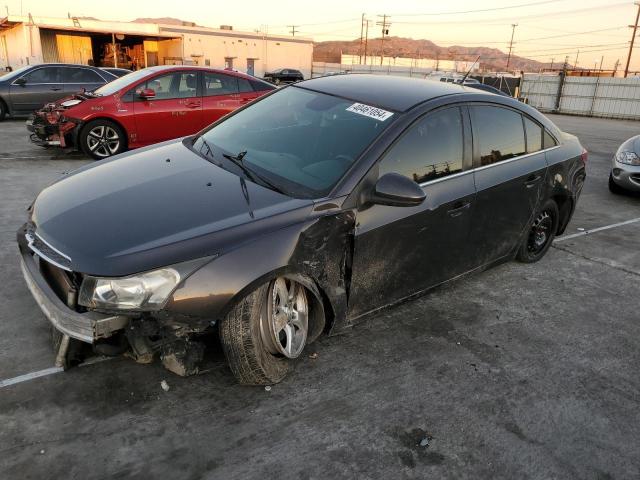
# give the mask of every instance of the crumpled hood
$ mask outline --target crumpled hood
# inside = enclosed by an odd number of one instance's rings
[[[306,219],[313,201],[291,198],[243,179],[211,163],[193,152],[180,141],[171,141],[157,146],[128,153],[110,160],[84,167],[44,189],[34,202],[32,219],[38,235],[52,246],[71,258],[72,270],[96,275],[113,276],[126,275],[192,259],[216,254],[241,242],[248,241],[263,233]]]

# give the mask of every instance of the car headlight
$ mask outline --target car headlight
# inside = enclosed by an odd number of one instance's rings
[[[622,151],[617,153],[615,157],[616,161],[623,164],[632,165],[640,165],[640,158],[635,152],[627,151]]]
[[[78,300],[78,304],[94,309],[137,311],[156,311],[161,309],[180,282],[214,257],[205,258],[126,277],[99,277],[87,276],[83,279]]]

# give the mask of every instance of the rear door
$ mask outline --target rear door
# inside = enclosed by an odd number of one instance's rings
[[[205,71],[203,74],[203,127],[212,123],[242,105],[241,100],[238,77],[217,72],[209,72]],[[247,84],[250,82],[244,80]],[[249,84],[248,88],[252,90]],[[250,96],[250,92],[246,92]],[[250,101],[250,98],[245,101]]]
[[[57,66],[47,66],[43,67],[37,67],[14,80],[10,86],[10,94],[14,112],[22,114],[32,112],[41,108],[47,103],[53,102],[65,96],[64,87],[62,79],[62,68]],[[25,84],[19,84],[20,79],[25,79]]]
[[[472,224],[472,243],[476,251],[476,262],[477,266],[486,264],[510,254],[517,245],[525,229],[529,224],[538,205],[546,171],[545,155],[542,151],[542,131],[541,127],[518,111],[502,106],[485,104],[470,106],[474,143],[474,152],[475,180],[477,191],[476,209]],[[527,123],[528,139],[525,133],[525,118]]]
[[[105,84],[106,82],[98,73],[88,68],[74,67],[62,67],[63,72],[64,92],[70,95],[84,90],[91,91]]]
[[[469,239],[472,212],[474,208],[475,189],[471,165],[471,140],[466,110],[458,107],[446,107],[426,115],[412,125],[387,152],[378,165],[378,177],[391,172],[402,174],[420,184],[426,195],[425,201],[417,207],[399,207],[374,205],[357,212],[349,313],[355,317],[450,279],[469,270],[473,259]]]
[[[153,89],[155,93],[155,98],[147,100],[142,99],[137,96],[134,105],[137,141],[142,144],[149,144],[193,134],[200,130],[202,126],[202,101],[199,90],[199,71],[177,71],[157,75],[140,84],[136,88],[136,92],[146,89]]]

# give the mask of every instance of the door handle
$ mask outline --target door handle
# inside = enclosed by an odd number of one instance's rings
[[[53,87],[49,90],[54,91],[58,91],[62,90],[62,88],[58,87]]]
[[[465,210],[470,208],[471,203],[469,202],[459,202],[455,204],[453,209],[447,211],[448,215],[452,217],[456,217],[462,214]]]
[[[201,103],[199,102],[189,102],[191,103],[187,103],[186,106],[188,108],[196,108],[201,106]]]
[[[542,177],[539,175],[532,175],[527,178],[527,179],[524,183],[524,184],[526,188],[530,188],[540,181]]]

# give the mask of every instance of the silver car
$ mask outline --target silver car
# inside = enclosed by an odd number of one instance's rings
[[[612,193],[621,193],[625,191],[633,191],[640,192],[640,135],[627,139],[618,149],[612,160],[612,167],[609,179],[609,188]]]

